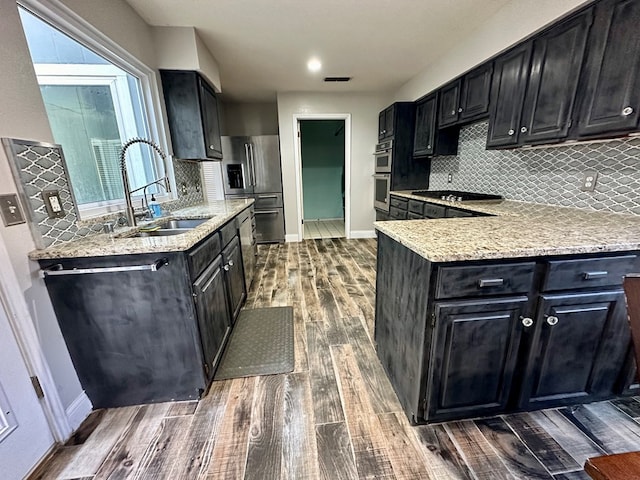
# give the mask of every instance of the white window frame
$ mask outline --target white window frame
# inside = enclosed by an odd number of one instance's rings
[[[18,0],[16,4],[40,18],[71,38],[119,68],[137,78],[140,83],[143,112],[147,120],[150,140],[155,141],[163,151],[168,152],[167,137],[164,121],[161,114],[160,90],[158,84],[156,72],[128,52],[87,22],[58,0]],[[120,201],[100,202],[78,206],[81,218],[85,219],[125,209],[125,200]],[[171,156],[167,156],[167,170],[166,174],[170,180],[172,193],[177,191]],[[178,198],[174,193],[162,197],[168,199]]]

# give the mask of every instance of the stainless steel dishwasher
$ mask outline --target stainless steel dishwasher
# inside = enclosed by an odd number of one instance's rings
[[[238,227],[239,231],[245,277],[245,284],[247,293],[248,293],[255,272],[256,258],[257,253],[255,236],[254,233],[254,222],[253,207],[238,215]]]

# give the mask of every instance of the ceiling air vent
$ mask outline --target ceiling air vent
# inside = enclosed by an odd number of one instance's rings
[[[351,77],[325,77],[324,80],[326,82],[347,82],[351,80]]]

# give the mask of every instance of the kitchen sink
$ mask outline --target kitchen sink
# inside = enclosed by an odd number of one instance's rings
[[[182,234],[186,233],[191,230],[190,228],[172,229],[166,228],[156,230],[148,231],[138,231],[132,234],[126,236],[126,238],[143,237],[150,237],[169,236]]]
[[[209,218],[202,218],[198,219],[178,219],[170,220],[166,222],[159,225],[160,230],[188,229],[192,229],[209,220]]]

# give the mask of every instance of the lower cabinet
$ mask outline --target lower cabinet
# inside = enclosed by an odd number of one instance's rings
[[[230,332],[232,322],[224,282],[224,271],[222,267],[222,256],[218,255],[215,259],[198,278],[193,285],[193,290],[197,314],[198,323],[203,352],[205,373],[208,379],[212,378],[226,340]]]
[[[522,389],[522,398],[520,404],[523,408],[543,408],[547,406],[591,401],[609,396],[614,392],[616,381],[624,364],[630,338],[627,323],[624,295],[621,290],[591,293],[565,293],[554,295],[541,295],[534,323],[530,328],[534,330],[533,339]]]
[[[487,414],[504,410],[508,402],[518,357],[518,349],[523,328],[519,319],[524,313],[528,300],[526,296],[505,299],[460,301],[436,303],[434,313],[435,330],[434,337],[433,369],[428,391],[426,417],[442,419]]]
[[[207,387],[213,376],[234,321],[246,297],[246,292],[241,249],[236,223],[234,218],[187,251],[83,258],[40,260],[40,266],[45,272],[45,282],[63,335],[81,383],[95,408],[109,408],[129,405],[177,400],[197,399]]]
[[[494,261],[432,263],[379,231],[378,244],[375,337],[378,355],[410,420],[416,423],[443,421],[520,410],[532,410],[595,401],[638,391],[634,381],[635,364],[629,354],[630,336],[621,284],[623,275],[640,267],[636,252],[622,252],[616,255],[547,257]]]

